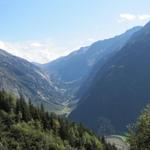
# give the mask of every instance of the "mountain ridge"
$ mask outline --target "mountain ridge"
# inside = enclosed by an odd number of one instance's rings
[[[81,99],[78,104],[76,109],[70,114],[70,118],[77,122],[81,122],[85,124],[96,132],[100,134],[107,134],[113,133],[115,129],[117,133],[121,133],[126,131],[126,126],[133,122],[143,108],[150,102],[149,98],[148,88],[150,88],[150,84],[149,79],[150,73],[148,69],[150,62],[150,28],[146,30],[148,30],[145,35],[146,29],[147,25],[141,29],[138,33],[134,33],[137,35],[132,37],[127,44],[109,60],[106,63],[95,75],[94,80],[91,84],[87,92]],[[106,133],[105,129],[98,125],[104,123],[107,130],[112,129]]]
[[[82,90],[80,90],[81,85],[84,84],[85,79],[88,78],[92,70],[95,65],[98,61],[101,66],[110,58],[112,54],[117,52],[130,38],[134,33],[141,29],[141,28],[142,27],[138,26],[133,28],[126,31],[125,33],[121,34],[109,39],[106,39],[95,42],[89,46],[85,47],[82,47],[78,50],[73,52],[66,56],[57,59],[49,63],[42,65],[42,69],[43,67],[47,73],[53,78],[58,80],[60,84],[60,88],[63,88],[67,90],[72,95],[76,97],[80,97]]]

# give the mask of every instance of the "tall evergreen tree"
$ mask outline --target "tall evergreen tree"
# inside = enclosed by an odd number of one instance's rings
[[[130,126],[129,131],[129,141],[131,149],[132,150],[149,150],[150,148],[150,105],[146,107],[140,116],[137,121],[135,125]]]

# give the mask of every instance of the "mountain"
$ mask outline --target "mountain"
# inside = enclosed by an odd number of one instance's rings
[[[64,101],[60,91],[59,90],[52,81],[47,74],[38,67],[27,61],[18,57],[12,55],[8,53],[3,50],[0,50],[0,90],[5,90],[13,93],[18,96],[21,94],[22,95],[29,99],[30,98],[33,100],[34,104],[40,105],[38,104],[42,103],[46,106],[44,107],[48,109],[51,111],[53,111],[61,108],[60,101]]]
[[[95,65],[98,61],[101,66],[103,66],[104,62],[114,53],[121,49],[126,43],[131,36],[136,32],[142,28],[140,27],[135,27],[116,37],[104,40],[95,42],[91,46],[83,47],[78,50],[74,52],[73,52],[67,56],[59,58],[49,63],[43,65],[43,67],[49,74],[49,75],[55,79],[59,80],[60,86],[61,86],[68,91],[72,91],[69,93],[76,93],[81,85],[85,82],[82,82],[88,77],[91,71]]]
[[[92,129],[97,133],[102,134],[121,133],[126,131],[126,126],[131,123],[134,122],[140,111],[144,108],[146,104],[150,103],[150,91],[149,93],[150,85],[150,27],[150,23],[146,24],[141,30],[134,34],[124,47],[118,52],[109,60],[105,64],[96,74],[87,91],[81,99],[78,105],[75,110],[71,113],[69,117],[73,120],[77,122],[81,122],[85,124]]]

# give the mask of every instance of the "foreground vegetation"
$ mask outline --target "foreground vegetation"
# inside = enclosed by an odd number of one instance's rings
[[[150,150],[150,106],[146,107],[145,109],[140,116],[137,121],[134,125],[130,126],[129,137],[130,149],[133,150]]]
[[[18,99],[11,95],[3,91],[0,94],[0,146],[0,150],[53,150],[108,150],[116,150],[115,147],[105,143],[104,139],[97,138],[92,132],[88,130],[80,124],[80,125],[70,122],[67,119],[59,117],[54,114],[50,114],[44,110],[43,106],[37,108],[32,105],[31,101],[27,104],[22,96]]]

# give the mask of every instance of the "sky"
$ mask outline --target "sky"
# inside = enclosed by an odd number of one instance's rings
[[[142,25],[146,24],[150,19],[150,0],[0,0],[0,16],[1,20],[0,25],[0,48],[5,50],[15,55],[26,59],[32,62],[46,63],[59,57],[66,55],[75,50],[79,49],[79,47],[87,46],[98,40],[109,38],[122,33],[131,28],[135,26]]]

